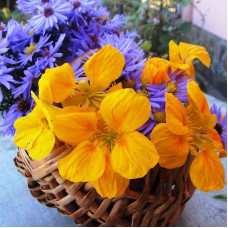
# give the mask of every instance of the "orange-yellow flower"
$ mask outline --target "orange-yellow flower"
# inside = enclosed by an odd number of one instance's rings
[[[145,64],[145,66],[142,77],[141,76],[141,81],[147,84],[150,84],[159,85],[159,84],[168,82],[170,80],[168,74],[168,69],[170,65],[168,60],[167,60],[160,58],[155,57],[155,58],[148,59]]]
[[[186,72],[188,77],[193,78],[194,78],[195,74],[194,65],[193,67],[192,61],[195,59],[199,59],[205,66],[209,68],[211,60],[209,55],[205,48],[198,45],[189,44],[182,42],[180,42],[179,47],[174,41],[170,41],[169,46],[169,58],[171,62],[179,64],[184,64],[188,65],[188,68]],[[175,66],[172,66],[172,68],[177,69]]]
[[[73,95],[76,87],[76,80],[74,77],[75,75],[70,65],[66,63],[61,66],[50,69],[46,69],[45,73],[42,75],[40,80],[39,81],[39,96],[40,100],[48,102],[50,104],[54,103],[52,102],[59,103],[61,102],[68,97]]]
[[[106,45],[100,50],[96,53],[85,63],[84,67],[85,75],[86,75],[85,79],[80,81],[76,81],[74,73],[70,65],[69,64],[65,64],[62,66],[51,69],[46,70],[45,74],[43,74],[39,82],[39,96],[41,100],[44,100],[51,104],[54,102],[57,103],[62,102],[63,106],[79,105],[83,105],[87,107],[93,106],[99,107],[101,102],[105,95],[104,91],[109,87],[112,82],[119,78],[122,72],[123,68],[125,64],[125,59],[121,52],[114,48],[110,45]]]
[[[29,156],[34,159],[37,160],[43,159],[45,157],[50,153],[54,146],[55,142],[55,134],[54,136],[52,121],[55,115],[59,112],[59,108],[47,104],[39,100],[32,91],[32,96],[37,104],[36,106],[29,115],[20,118],[15,121],[14,126],[16,130],[16,134],[14,140],[14,141],[17,146],[26,150],[29,152]]]
[[[69,155],[59,160],[58,167],[60,175],[64,178],[74,182],[91,182],[101,196],[110,198],[118,196],[124,193],[129,183],[129,179],[139,178],[144,176],[152,168],[157,164],[159,157],[152,142],[136,130],[146,122],[150,116],[151,110],[150,104],[147,98],[136,94],[133,89],[122,89],[107,95],[101,103],[100,112],[96,113],[90,110],[88,111],[85,110],[81,111],[74,109],[77,107],[69,107],[63,108],[62,113],[56,117],[53,123],[56,136],[66,142],[77,146]]]
[[[196,156],[192,164],[190,171],[191,178],[195,186],[204,191],[215,190],[221,190],[225,184],[224,179],[224,169],[215,150],[217,149],[210,132],[215,132],[214,127],[217,121],[216,116],[210,113],[210,110],[206,98],[194,80],[187,83],[188,98],[190,103],[186,109],[180,100],[170,93],[166,93],[166,123],[159,124],[154,129],[151,135],[151,139],[155,146],[160,156],[159,162],[161,166],[170,169],[182,166],[185,162],[190,150],[193,155]],[[202,151],[199,153],[197,152],[197,148]]]
[[[169,82],[170,80],[168,73],[168,71],[169,67],[173,66],[176,70],[176,68],[183,70],[186,70],[188,66],[185,64],[180,64],[174,63],[164,59],[156,57],[150,59],[148,59],[145,64],[145,66],[142,77],[141,78],[142,83],[149,84],[158,85],[160,84]]]

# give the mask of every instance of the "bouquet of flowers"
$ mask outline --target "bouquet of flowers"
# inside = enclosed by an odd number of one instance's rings
[[[116,48],[123,54],[126,61],[122,75],[126,83],[139,78],[144,65],[144,54],[142,50],[139,46],[142,43],[133,41],[137,36],[136,32],[121,31],[125,23],[124,15],[116,15],[113,19],[109,18],[110,13],[105,6],[100,6],[102,0],[37,0],[33,1],[23,0],[17,0],[18,7],[26,14],[30,15],[30,19],[24,24],[11,19],[6,25],[0,22],[0,73],[1,77],[0,84],[0,110],[4,119],[2,126],[2,135],[15,135],[15,129],[13,126],[14,121],[20,117],[28,114],[33,108],[34,102],[30,92],[31,90],[38,94],[38,81],[40,77],[45,71],[45,69],[60,66],[64,63],[69,63],[86,52],[85,59],[97,49],[109,44]],[[83,63],[78,62],[73,67],[74,72],[78,75],[83,74]]]
[[[90,182],[101,196],[111,198],[121,196],[126,191],[130,180],[144,177],[158,162],[162,168],[173,169],[183,166],[190,153],[194,158],[190,170],[190,176],[194,185],[202,191],[221,190],[225,183],[225,173],[220,158],[226,157],[226,116],[221,115],[221,110],[214,105],[210,109],[205,96],[194,79],[194,67],[192,63],[194,59],[200,60],[206,67],[210,67],[210,57],[204,47],[181,42],[178,46],[173,40],[169,44],[169,60],[156,57],[145,61],[138,43],[134,41],[135,33],[119,31],[123,24],[123,17],[118,15],[110,20],[105,7],[94,7],[101,1],[66,1],[62,0],[36,1],[18,0],[19,8],[33,15],[25,27],[12,20],[1,32],[1,84],[8,88],[15,101],[8,112],[4,112],[6,134],[16,132],[14,141],[17,146],[26,150],[32,159],[39,160],[48,156],[60,141],[73,147],[72,151],[64,157],[58,160],[58,169],[61,176],[72,182]]]

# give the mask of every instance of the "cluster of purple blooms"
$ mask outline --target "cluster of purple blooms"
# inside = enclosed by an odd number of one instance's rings
[[[78,61],[73,65],[73,69],[78,79],[84,75],[83,64],[90,56],[84,53],[94,53],[96,49],[100,48],[108,44],[110,44],[121,52],[125,58],[125,64],[121,78],[119,79],[122,83],[123,87],[134,88],[137,92],[146,94],[149,98],[152,109],[151,115],[148,121],[138,130],[148,137],[155,126],[160,123],[165,122],[165,92],[172,92],[184,105],[187,101],[187,83],[190,79],[185,77],[186,73],[179,70],[173,72],[169,69],[168,74],[171,81],[159,85],[143,84],[140,81],[145,64],[144,53],[140,47],[141,41],[136,43],[137,33],[124,30],[125,20],[123,15],[116,15],[111,19],[110,14],[106,7],[101,5],[101,0],[17,0],[18,8],[26,14],[30,14],[30,18],[25,24],[19,23],[14,20],[9,21],[7,25],[0,23],[0,107],[4,120],[1,126],[2,130],[2,135],[14,135],[15,131],[13,124],[17,118],[27,115],[32,109],[34,105],[34,101],[31,97],[31,90],[38,94],[38,81],[40,77],[45,71],[46,68],[52,68],[61,65],[66,62],[70,63],[76,58],[82,55],[85,57],[82,61]],[[221,110],[214,106],[211,111],[218,116],[218,127],[222,128],[221,137],[225,146],[226,138],[226,116],[221,118]],[[7,109],[4,105],[4,103],[11,104]]]
[[[38,94],[38,81],[40,77],[44,72],[46,68],[52,68],[61,65],[66,62],[70,63],[74,59],[87,52],[93,52],[94,49],[100,48],[107,44],[110,44],[120,50],[124,56],[126,63],[122,77],[127,81],[132,80],[139,81],[140,74],[144,66],[144,54],[140,46],[141,42],[134,42],[137,35],[135,32],[122,31],[126,22],[123,15],[116,15],[111,19],[110,14],[106,7],[101,5],[101,0],[17,0],[17,7],[25,14],[29,14],[30,18],[25,24],[12,20],[5,25],[0,22],[0,107],[4,120],[2,126],[2,135],[13,135],[15,132],[13,125],[16,119],[29,113],[33,107],[33,101],[30,94],[31,90]],[[84,73],[82,64],[78,64],[73,66],[76,76]],[[11,99],[11,106],[6,109],[4,104],[9,102],[9,96]]]

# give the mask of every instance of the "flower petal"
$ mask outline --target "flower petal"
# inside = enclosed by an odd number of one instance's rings
[[[85,64],[84,66],[84,70],[86,75],[90,80],[90,86],[92,91],[95,92],[100,92],[105,90],[111,83],[113,81],[120,77],[122,71],[125,64],[125,59],[121,52],[115,48],[114,48],[110,45],[106,45],[89,59]]]
[[[149,84],[159,85],[159,84],[168,82],[170,79],[168,75],[168,69],[170,65],[170,62],[167,60],[161,58],[153,57],[155,58],[148,59],[145,64],[145,66],[141,80],[141,81],[146,83]]]
[[[45,128],[41,133],[36,139],[33,144],[31,149],[28,150],[29,154],[30,157],[35,160],[39,160],[45,158],[52,150],[54,146],[55,142],[55,136],[52,130]]]
[[[128,134],[123,134],[120,139],[118,139],[111,153],[111,163],[114,170],[124,177],[130,179],[140,178],[146,175],[148,171],[152,168],[158,163],[159,157],[157,152],[153,144],[149,139],[139,132],[136,131]]]
[[[79,92],[75,92],[73,96],[70,96],[68,97],[63,101],[62,102],[63,107],[69,106],[80,105],[85,103],[86,99],[86,94],[84,93]]]
[[[204,191],[210,191],[215,190],[219,191],[222,190],[225,184],[225,173],[224,168],[218,156],[215,151],[208,149],[210,150],[200,152],[194,159],[191,165],[190,170],[190,176],[193,183],[199,190]]]
[[[170,131],[177,135],[186,135],[188,132],[188,126],[186,126],[187,118],[187,113],[185,108],[179,99],[174,96],[173,94],[167,93],[166,94],[166,120],[168,124]]]
[[[190,104],[192,103],[203,116],[207,116],[211,114],[209,106],[207,100],[205,96],[195,81],[189,81],[187,84],[187,91],[188,97]]]
[[[151,140],[154,144],[160,157],[159,164],[163,167],[170,169],[181,167],[185,162],[189,153],[189,143],[187,139],[187,137],[173,134],[169,129],[168,124],[164,123],[161,124],[157,125],[153,130],[151,134]]]
[[[120,132],[131,132],[140,127],[148,120],[151,113],[151,107],[149,101],[146,97],[135,94],[137,93],[132,89],[122,89],[107,95],[102,102],[100,108],[102,117],[109,126],[116,129]]]
[[[181,65],[182,61],[180,58],[179,52],[179,48],[177,44],[172,40],[169,42],[169,58],[171,62],[180,63]]]
[[[57,103],[61,102],[74,92],[76,81],[74,77],[75,76],[73,71],[70,65],[65,63],[62,66],[56,67],[52,69],[47,69],[40,79],[39,85],[41,86],[39,94],[40,99],[42,100],[46,100],[45,98],[47,97],[47,103],[50,97],[50,92],[52,95],[53,101]],[[42,82],[43,78],[46,82]],[[49,85],[50,86],[47,86],[47,81]]]
[[[46,118],[47,121],[49,126],[51,129],[53,128],[52,123],[53,118],[59,113],[61,109],[57,107],[46,103],[39,100],[35,94],[31,90],[31,95],[34,100],[35,101],[37,105],[36,104],[35,110],[38,110],[30,113],[32,113],[32,115],[36,113],[37,118],[41,119]]]
[[[205,96],[195,81],[189,81],[187,85],[187,92],[189,101],[195,108],[195,114],[196,121],[194,122],[199,122],[198,124],[205,129],[215,128],[213,127],[217,124],[217,119],[215,114],[211,114],[209,106],[207,100]]]
[[[47,79],[43,78],[42,77],[39,81],[39,98],[43,101],[45,101],[50,104],[53,104],[53,98],[51,88],[49,83]]]
[[[16,120],[14,124],[15,130],[16,128],[16,133],[14,138],[14,142],[17,146],[26,150],[29,150],[32,146],[37,137],[39,136],[42,130],[42,122],[38,119],[33,118],[32,115],[29,114],[28,116],[22,117]]]
[[[208,53],[204,47],[197,45],[189,44],[182,42],[180,42],[179,47],[181,59],[185,59],[187,64],[189,64],[195,59],[199,59],[205,66],[209,68],[211,61],[210,57]]]
[[[74,112],[73,113],[71,109],[66,110],[66,108],[64,108],[59,115],[56,116],[53,122],[54,130],[54,131],[56,135],[60,140],[70,144],[75,145],[80,142],[84,141],[90,138],[94,133],[96,129],[97,119],[96,113],[94,112]]]
[[[106,160],[105,151],[101,146],[93,144],[88,141],[86,141],[79,144],[78,145],[72,152],[65,157],[63,158],[58,161],[58,167],[60,175],[65,179],[69,180],[73,182],[88,182],[95,181],[99,178],[101,177],[104,172],[106,164]]]
[[[106,167],[104,172],[102,176],[96,181],[92,182],[92,184],[95,188],[98,193],[103,197],[114,198],[112,197],[117,197],[123,194],[127,188],[129,184],[129,179],[127,179],[123,177],[114,171],[111,165],[110,159],[108,155],[107,154],[106,161]]]

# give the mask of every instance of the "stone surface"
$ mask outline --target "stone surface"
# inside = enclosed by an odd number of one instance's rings
[[[0,163],[0,226],[5,227],[70,227],[74,226],[74,222],[69,218],[63,217],[59,215],[56,209],[52,208],[48,208],[37,201],[31,196],[26,183],[26,179],[20,175],[13,163],[13,159],[18,149],[14,146],[12,137],[6,137],[4,138],[0,138],[0,152],[1,156]],[[200,226],[205,227],[209,227],[213,226],[218,227],[227,227],[227,204],[226,200],[217,199],[213,198],[214,195],[227,193],[227,185],[225,188],[220,192],[215,191],[207,193],[201,192],[197,190],[192,198],[188,202],[184,211],[177,221],[174,226],[181,227],[195,227]],[[226,103],[217,100],[211,96],[207,95],[210,104],[215,103],[223,107],[223,113],[226,109]],[[227,171],[227,160],[225,157],[222,161]]]

